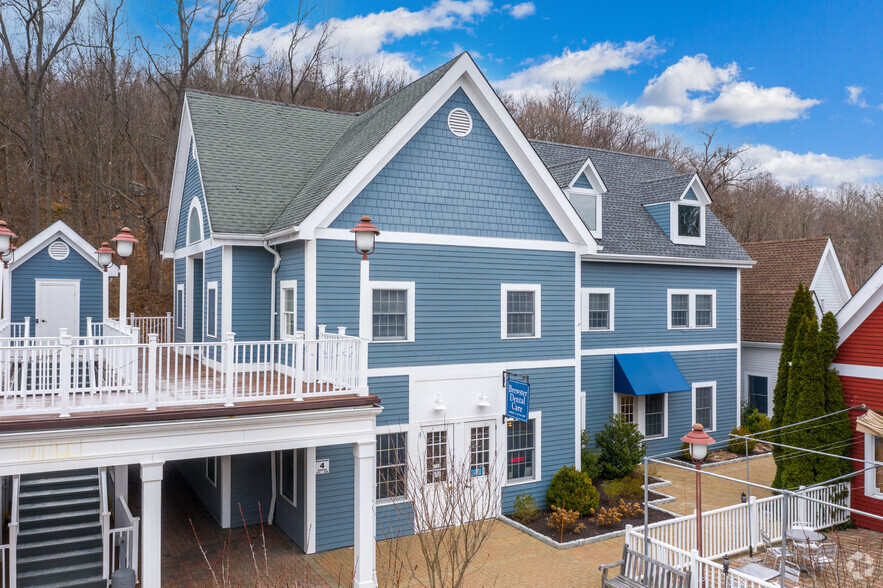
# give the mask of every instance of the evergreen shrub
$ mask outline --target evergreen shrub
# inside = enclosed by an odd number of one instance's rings
[[[741,455],[746,455],[746,444],[745,439],[739,438],[731,438],[728,444],[728,448],[730,452]],[[739,426],[732,430],[731,434],[736,435],[749,435],[750,431],[745,426]],[[747,450],[749,455],[756,447],[757,441],[753,439],[749,439],[747,443]]]
[[[593,485],[590,477],[585,473],[577,470],[572,466],[563,466],[552,478],[546,497],[548,503],[559,508],[578,511],[583,516],[590,516],[593,510],[598,508],[600,495]]]
[[[537,503],[533,496],[528,493],[522,493],[517,495],[513,505],[513,511],[510,517],[519,522],[527,524],[536,520],[539,516],[539,511]]]
[[[640,432],[635,424],[628,422],[624,414],[610,415],[609,421],[594,437],[595,444],[600,451],[599,468],[599,475],[605,479],[620,479],[632,473],[641,462],[646,452],[644,437]]]

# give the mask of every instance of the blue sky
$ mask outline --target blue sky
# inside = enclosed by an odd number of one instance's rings
[[[515,93],[544,93],[554,81],[572,80],[613,105],[626,108],[695,144],[697,127],[717,127],[722,141],[753,146],[750,152],[760,165],[784,181],[806,181],[821,188],[845,181],[868,183],[883,181],[883,47],[883,7],[877,2],[754,2],[724,3],[692,2],[493,2],[489,0],[452,0],[391,2],[340,0],[324,6],[325,18],[334,19],[339,51],[352,59],[364,60],[389,68],[404,68],[412,77],[428,72],[461,50],[468,50],[496,88]],[[267,0],[265,27],[253,37],[259,50],[269,50],[281,40],[294,17],[296,1]]]

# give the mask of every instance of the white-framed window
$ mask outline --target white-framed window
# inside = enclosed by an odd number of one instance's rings
[[[393,342],[412,342],[415,338],[415,282],[371,282],[372,296],[372,342],[386,343]]]
[[[279,494],[286,500],[294,506],[297,506],[297,450],[286,450],[280,452],[279,485]]]
[[[705,207],[700,201],[684,200],[678,200],[671,203],[670,214],[671,241],[678,244],[705,246]]]
[[[746,382],[747,400],[750,406],[757,408],[759,412],[766,414],[770,412],[769,401],[769,376],[765,375],[746,374]]]
[[[614,324],[615,293],[613,288],[582,288],[582,331],[614,331]]]
[[[693,409],[692,414],[693,423],[698,423],[702,424],[706,432],[712,432],[716,430],[716,381],[710,381],[708,382],[694,382],[692,385],[692,405]]]
[[[617,414],[624,414],[629,422],[634,423],[647,440],[668,438],[668,394],[664,393],[638,396],[614,393],[614,409]]]
[[[716,290],[693,290],[667,289],[668,303],[668,329],[711,329],[716,328]]]
[[[205,331],[207,336],[212,337],[217,337],[218,329],[218,281],[211,281],[206,284],[206,320]]]
[[[407,432],[401,431],[376,435],[376,497],[378,501],[393,501],[404,498],[406,494],[407,472]]]
[[[426,461],[426,484],[432,484],[444,482],[448,479],[448,430],[446,429],[431,430],[426,432],[426,453],[425,457]]]
[[[283,280],[280,284],[280,334],[282,339],[291,339],[295,338],[297,331],[297,280]]]
[[[208,481],[213,485],[211,486],[217,487],[218,458],[216,457],[209,457],[205,459],[205,476]]]
[[[870,468],[877,463],[883,464],[883,438],[865,433],[865,468]],[[865,474],[865,495],[873,498],[883,499],[883,466],[877,466],[872,469],[866,469]]]
[[[507,468],[506,485],[509,486],[533,482],[541,480],[541,412],[530,411],[528,422],[508,420],[506,424],[507,442],[506,460]]]
[[[178,284],[176,287],[176,292],[175,311],[176,315],[175,319],[176,323],[176,328],[183,330],[185,327],[185,289],[184,284]]]
[[[501,339],[537,338],[541,337],[541,286],[537,284],[501,284]]]
[[[187,245],[191,245],[204,239],[203,232],[203,225],[202,212],[198,198],[193,198],[189,209],[187,229]]]
[[[602,239],[602,195],[593,190],[589,190],[584,188],[571,188],[566,191],[569,200],[581,219],[594,237],[597,239]]]

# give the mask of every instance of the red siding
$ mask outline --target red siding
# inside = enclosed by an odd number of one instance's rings
[[[883,380],[875,380],[841,376],[843,385],[844,399],[848,406],[866,404],[869,408],[883,412]],[[851,506],[856,509],[883,517],[883,500],[866,496],[864,492],[864,474],[859,474],[852,480],[851,495]],[[883,522],[858,515],[854,515],[854,520],[858,526],[883,532]],[[864,434],[854,433],[851,457],[858,459],[864,459]],[[854,430],[856,418],[865,412],[852,410],[850,414]],[[864,466],[862,462],[853,462],[854,470],[861,470]]]
[[[846,340],[841,342],[835,362],[859,365],[883,366],[883,305],[879,305],[863,322]]]

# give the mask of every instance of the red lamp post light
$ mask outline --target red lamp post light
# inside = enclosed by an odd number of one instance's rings
[[[692,426],[692,430],[680,440],[688,444],[690,455],[696,467],[696,538],[697,552],[699,556],[703,555],[702,529],[701,488],[701,465],[707,454],[708,445],[715,443],[713,438],[704,432],[704,428],[701,424],[697,423]]]

